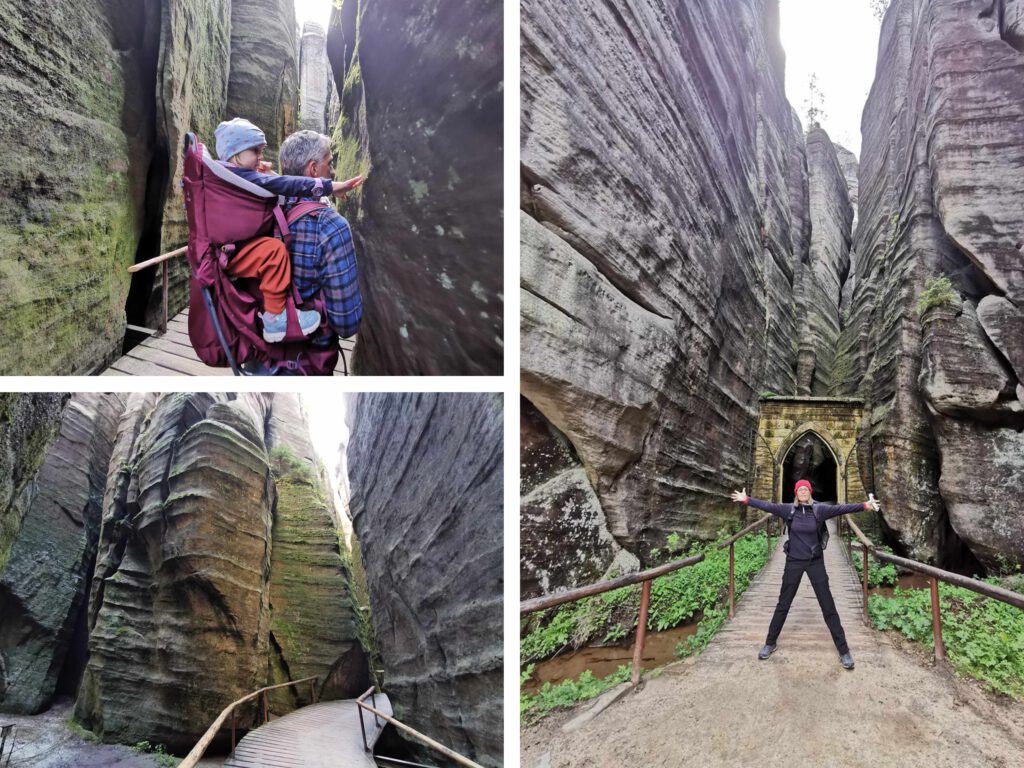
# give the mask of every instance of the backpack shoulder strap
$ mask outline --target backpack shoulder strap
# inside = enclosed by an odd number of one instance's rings
[[[295,205],[288,211],[287,218],[288,225],[292,225],[296,221],[306,215],[316,210],[324,209],[329,207],[327,204],[315,201],[304,201]]]

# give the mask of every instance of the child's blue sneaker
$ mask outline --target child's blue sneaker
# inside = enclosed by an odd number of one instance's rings
[[[261,316],[263,323],[263,338],[270,343],[283,341],[287,331],[287,316],[286,312],[275,314],[264,312]],[[319,327],[321,320],[319,312],[298,310],[297,313],[300,326],[303,335],[307,336]]]

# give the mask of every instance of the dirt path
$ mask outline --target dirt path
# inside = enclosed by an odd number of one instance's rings
[[[97,744],[68,728],[68,721],[74,705],[70,700],[61,700],[43,714],[29,716],[21,715],[0,714],[0,723],[17,725],[15,747],[9,768],[161,768],[170,764],[169,758],[162,764],[154,756],[139,752],[128,746]],[[202,760],[199,765],[208,768],[222,765],[223,759]]]
[[[937,668],[922,654],[893,645],[899,640],[865,628],[859,618],[860,611],[850,565],[836,558],[827,563],[837,604],[857,666],[853,671],[843,670],[805,578],[774,655],[767,662],[756,659],[781,582],[781,564],[774,556],[738,604],[736,613],[701,657],[673,665],[571,733],[562,727],[587,707],[549,718],[522,732],[522,768],[620,768],[624,766],[741,766],[799,768],[803,766],[969,768],[1009,768],[1024,765],[1024,706],[986,693],[974,681],[961,681],[945,666]],[[841,558],[839,546],[825,553]]]

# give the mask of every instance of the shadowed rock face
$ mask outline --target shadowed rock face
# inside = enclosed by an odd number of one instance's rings
[[[496,767],[502,763],[502,404],[497,396],[475,394],[359,394],[350,410],[351,432],[347,450],[353,524],[361,545],[370,591],[374,628],[385,667],[386,687],[399,720],[483,764]]]
[[[1019,504],[1005,504],[1006,478],[1024,476],[1024,455],[1015,446],[1021,404],[1019,343],[1024,321],[1024,263],[1019,246],[1024,234],[1024,176],[1015,170],[1024,163],[1024,59],[1016,36],[1019,4],[978,0],[895,0],[882,26],[877,74],[863,117],[863,154],[860,167],[860,219],[855,246],[859,272],[851,310],[856,367],[862,374],[876,485],[889,499],[882,513],[913,557],[929,560],[956,560],[962,537],[976,556],[991,563],[995,537],[1006,543],[1020,524]],[[946,311],[920,318],[913,309],[928,280],[949,275],[960,297]],[[982,523],[978,511],[988,497],[980,488],[993,488],[989,501],[1001,520]],[[990,536],[978,531],[991,522]]]
[[[812,355],[799,384],[816,392],[831,385],[831,359],[839,318],[839,293],[846,268],[851,212],[835,151],[822,131],[812,132],[806,151],[801,127],[783,93],[784,57],[778,37],[778,4],[769,0],[664,4],[637,0],[600,5],[526,0],[522,16],[521,221],[522,394],[570,441],[590,480],[613,537],[642,560],[673,531],[706,539],[736,515],[725,494],[747,480],[760,391],[797,392],[797,345]]]
[[[46,457],[50,444],[58,434],[62,412],[71,395],[65,394],[34,394],[0,393],[0,572],[6,563],[21,526],[27,509],[23,492]]]
[[[366,310],[357,345],[356,362],[359,372],[372,374],[493,375],[501,372],[503,323],[502,251],[502,3],[471,0],[434,0],[413,4],[397,0],[347,0],[333,17],[327,45],[342,103],[342,115],[335,131],[336,177],[346,179],[373,168],[357,204],[341,208],[353,225],[360,259],[361,283]]]
[[[71,649],[72,637],[84,609],[100,526],[103,493],[118,420],[124,407],[124,395],[75,394],[66,408],[59,433],[24,497],[25,518],[4,566],[0,567],[0,703],[0,710],[35,713],[49,705],[66,662],[74,666],[85,647]]]

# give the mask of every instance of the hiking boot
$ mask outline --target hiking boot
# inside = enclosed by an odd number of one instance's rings
[[[850,670],[854,668],[855,664],[851,655],[848,651],[840,656],[840,661],[844,669]]]
[[[758,657],[759,660],[764,660],[768,658],[776,649],[778,645],[772,644],[773,645],[765,644],[759,652]]]
[[[260,315],[263,321],[263,339],[271,343],[283,341],[287,331],[287,313],[283,312],[276,314],[265,312]],[[319,312],[298,310],[297,314],[300,327],[304,336],[308,336],[319,327],[321,320]]]

